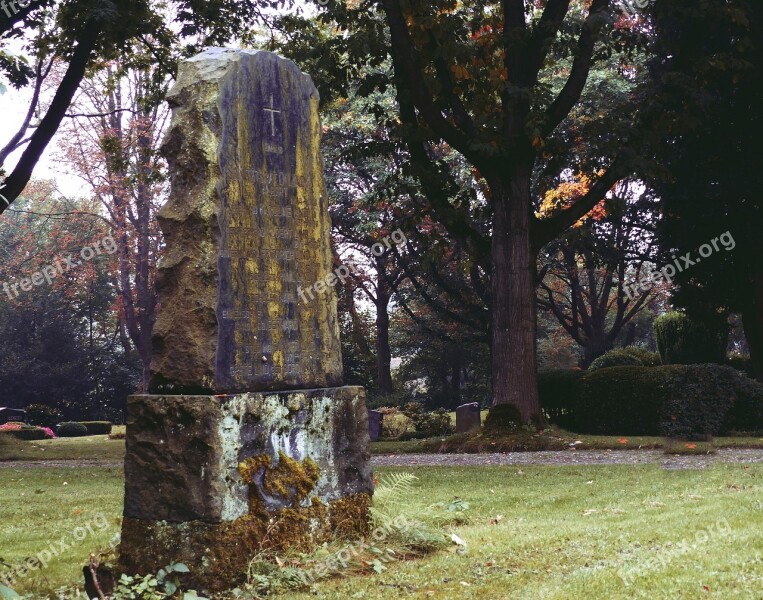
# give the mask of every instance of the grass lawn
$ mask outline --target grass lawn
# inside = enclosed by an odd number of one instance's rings
[[[15,568],[29,558],[50,556],[47,568],[31,570],[28,576],[19,579],[14,588],[20,592],[48,593],[62,586],[80,583],[81,569],[87,562],[89,552],[97,548],[105,548],[120,528],[123,499],[123,473],[117,469],[91,468],[28,469],[0,468],[0,561]],[[0,568],[0,575],[5,576],[9,573]]]
[[[656,466],[526,467],[432,468],[403,469],[419,476],[415,489],[403,502],[405,514],[414,518],[429,505],[459,497],[469,504],[468,523],[452,530],[467,543],[467,552],[457,553],[457,547],[415,561],[392,563],[383,574],[337,578],[316,584],[317,598],[407,598],[623,599],[638,598],[762,598],[763,587],[763,465],[747,465],[716,465],[705,470],[666,471]],[[21,591],[42,593],[65,584],[78,584],[81,567],[92,549],[104,545],[117,529],[122,497],[122,476],[117,470],[77,469],[2,470],[0,495],[0,557],[13,564],[46,548],[50,542],[68,536],[103,512],[109,525],[53,560],[48,568],[18,585]],[[289,593],[287,598],[316,598],[316,593]],[[381,474],[402,469],[382,469]]]
[[[62,438],[50,440],[34,441],[4,440],[0,441],[0,461],[23,460],[28,461],[51,460],[107,460],[116,461],[123,460],[125,453],[125,440],[110,440],[104,435],[98,435],[75,438]]]

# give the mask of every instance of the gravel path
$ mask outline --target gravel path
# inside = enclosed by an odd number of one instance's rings
[[[568,466],[585,465],[619,465],[658,464],[667,469],[700,469],[712,464],[723,463],[756,463],[763,462],[763,449],[721,449],[714,455],[686,456],[666,455],[660,450],[547,451],[492,454],[414,454],[380,455],[373,457],[372,464],[377,467],[386,466],[405,467],[428,466],[495,466],[532,465]]]
[[[379,467],[460,466],[519,466],[546,465],[553,466],[658,464],[667,469],[700,469],[716,463],[734,463],[738,464],[763,463],[763,449],[722,449],[713,455],[687,456],[666,455],[660,450],[609,450],[599,451],[581,450],[524,452],[493,454],[409,454],[377,455],[372,457],[372,466]],[[44,461],[0,461],[0,469],[26,470],[32,468],[103,468],[122,469],[124,464],[120,461],[78,460],[48,460]]]

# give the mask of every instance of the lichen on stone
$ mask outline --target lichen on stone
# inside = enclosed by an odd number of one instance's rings
[[[315,461],[309,458],[299,462],[279,450],[279,459],[277,464],[273,467],[270,455],[259,455],[245,460],[239,466],[239,471],[244,482],[252,488],[258,486],[258,480],[262,473],[261,482],[262,491],[268,495],[277,497],[291,507],[297,507],[305,500],[314,489],[320,477],[320,468]]]

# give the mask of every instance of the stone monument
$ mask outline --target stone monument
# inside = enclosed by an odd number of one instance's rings
[[[363,388],[341,386],[342,366],[334,289],[300,304],[296,291],[323,279],[331,269],[330,224],[322,168],[317,91],[310,78],[290,62],[271,53],[213,48],[181,63],[177,81],[168,96],[174,116],[162,149],[170,164],[171,194],[158,216],[167,244],[158,275],[159,307],[154,331],[151,394],[130,397],[128,405],[125,505],[119,566],[128,573],[151,573],[174,561],[190,566],[190,581],[202,591],[230,588],[245,577],[250,558],[262,549],[307,548],[339,534],[364,533],[372,487],[368,448],[369,428]]]

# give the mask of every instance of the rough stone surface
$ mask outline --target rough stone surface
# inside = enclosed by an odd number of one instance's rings
[[[329,242],[330,225],[319,144],[321,135],[317,91],[311,80],[292,63],[271,53],[212,48],[181,64],[178,79],[167,98],[173,107],[172,123],[162,149],[170,165],[172,194],[158,216],[167,247],[158,270],[159,309],[154,330],[151,392],[167,394],[201,394],[313,388],[341,385],[342,369],[334,289],[328,286],[320,294],[311,289],[331,272],[332,260]]]
[[[466,433],[479,430],[481,426],[480,405],[477,403],[467,403],[456,408],[456,433]]]
[[[383,419],[383,415],[381,412],[374,410],[368,410],[369,431],[370,441],[374,442],[379,440],[381,436]]]
[[[286,508],[273,515],[253,510],[251,514],[231,522],[213,523],[194,521],[180,523],[124,518],[120,548],[120,571],[135,574],[153,573],[171,562],[182,562],[189,567],[191,573],[183,576],[182,585],[208,595],[233,588],[245,581],[250,561],[259,552],[268,550],[280,553],[309,551],[317,545],[339,538],[355,539],[369,535],[368,511],[371,497],[366,494],[356,494],[324,505],[316,501],[308,507]]]
[[[263,511],[273,513],[293,505],[296,492],[274,488],[263,477],[247,483],[241,472],[241,465],[254,459],[262,461],[256,466],[277,468],[284,456],[299,462],[311,460],[319,472],[317,480],[298,505],[309,507],[314,499],[327,503],[355,494],[372,494],[372,479],[369,465],[367,413],[363,388],[345,387],[275,393],[254,393],[218,396],[165,396],[137,395],[129,398],[127,431],[125,517],[149,521],[222,523],[239,519],[249,513],[252,493],[260,497]]]

